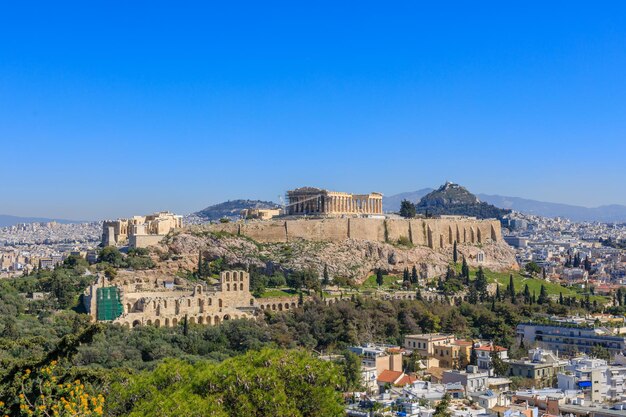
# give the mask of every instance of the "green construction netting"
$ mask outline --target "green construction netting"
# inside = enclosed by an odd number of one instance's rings
[[[123,308],[117,287],[110,287],[98,288],[96,293],[97,301],[97,320],[114,320],[122,314]]]

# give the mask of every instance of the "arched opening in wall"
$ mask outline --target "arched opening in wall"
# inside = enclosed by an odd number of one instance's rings
[[[188,299],[187,301],[188,307],[191,307],[191,299]]]
[[[152,305],[153,309],[156,309],[156,301],[153,301]]]
[[[262,305],[260,306],[261,310],[265,310],[265,305]]]
[[[198,324],[204,324],[204,319],[201,315],[199,318],[198,316]]]
[[[165,327],[169,327],[170,326],[170,322],[169,318],[165,318],[164,323]]]
[[[127,303],[126,306],[126,312],[129,313],[132,311],[132,307],[131,303]]]
[[[230,281],[230,272],[225,272],[225,281]]]
[[[292,308],[296,308],[296,304],[292,302],[291,305]]]
[[[428,227],[427,234],[427,241],[428,247],[433,248],[433,234],[431,229],[429,228]]]
[[[177,318],[173,318],[172,321],[172,325],[173,327],[177,326],[178,322]]]
[[[467,230],[465,227],[463,230],[463,243],[466,243],[467,241]]]
[[[240,283],[240,290],[243,291],[244,290],[244,286],[243,283]]]
[[[440,248],[443,248],[444,246],[444,237],[441,233],[440,235],[439,244]]]
[[[152,322],[149,318],[146,322],[147,325],[152,325]]]
[[[211,325],[211,316],[207,316],[206,319],[206,323],[207,325]]]
[[[228,315],[224,315],[223,319],[224,321],[229,320],[230,320],[230,316]]]
[[[214,319],[214,323],[215,325],[219,325],[220,323],[220,318],[217,316],[215,316]]]
[[[276,305],[274,304],[272,304],[272,310],[276,310]]]
[[[191,317],[187,320],[189,320],[189,324],[195,324],[195,318],[193,317]]]
[[[166,309],[167,307],[167,300],[164,300],[163,303],[164,308]]]
[[[491,237],[492,241],[496,242],[497,240],[497,236],[496,231],[493,225],[491,225]]]
[[[208,305],[211,306],[212,304],[212,299],[210,298],[208,298]]]
[[[158,319],[156,319],[154,323],[154,324],[156,327],[160,327],[160,320]]]
[[[461,242],[460,236],[460,232],[457,224],[456,229],[456,240],[457,242]]]
[[[278,310],[281,311],[283,310],[283,305],[282,304],[278,304]]]
[[[250,299],[250,306],[254,306],[254,302],[255,300],[254,299]]]
[[[480,229],[481,228],[477,228],[477,241],[478,243],[482,243],[483,242],[482,239],[482,233]]]
[[[223,307],[223,303],[221,298],[220,300],[219,298],[218,303],[219,308],[222,308]]]
[[[201,285],[197,285],[196,288],[196,293],[198,294],[202,294],[202,287]]]
[[[230,291],[230,284],[227,284],[227,291]]]
[[[476,243],[475,240],[475,232],[473,227],[471,227],[470,230],[470,239],[471,243]]]
[[[134,320],[132,325],[134,326],[132,327],[137,327],[137,326],[141,325],[141,322],[138,320]]]
[[[124,322],[123,325],[124,327],[129,328],[130,328],[130,326],[129,322]]]
[[[289,305],[290,304],[286,303],[284,305],[285,310],[288,310],[289,309]]]
[[[233,291],[237,291],[237,283],[234,283],[233,286]]]
[[[238,281],[238,272],[234,271],[236,272],[233,272],[233,281]]]

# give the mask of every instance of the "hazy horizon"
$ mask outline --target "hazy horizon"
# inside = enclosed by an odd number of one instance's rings
[[[75,3],[31,5],[19,2],[2,6],[0,34],[9,40],[0,49],[0,176],[3,180],[1,214],[86,220],[121,217],[160,210],[188,213],[222,201],[244,198],[276,201],[286,190],[306,185],[351,192],[380,191],[388,195],[438,186],[448,180],[460,183],[474,193],[494,194],[590,207],[626,203],[623,158],[626,153],[626,53],[626,3],[615,2],[592,8],[583,3],[527,2],[519,6],[496,2],[476,4],[421,5],[409,2],[389,7],[367,2],[355,6],[324,2],[306,5],[289,3],[209,4],[197,2],[174,8],[164,2]]]

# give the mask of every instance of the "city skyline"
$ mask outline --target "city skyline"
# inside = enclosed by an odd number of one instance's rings
[[[626,86],[623,41],[626,37],[626,6],[617,2],[592,10],[583,3],[526,3],[524,9],[495,3],[447,8],[402,4],[391,10],[366,2],[357,9],[325,2],[308,7],[274,4],[240,6],[192,4],[173,10],[164,3],[88,5],[77,2],[72,5],[6,5],[0,18],[0,34],[13,41],[0,48],[0,137],[3,159],[0,170],[3,183],[2,214],[91,220],[168,210],[185,214],[222,201],[244,198],[276,201],[286,190],[308,185],[341,191],[397,193],[437,187],[449,179],[476,193],[496,194],[591,207],[626,203],[622,156],[626,154]]]

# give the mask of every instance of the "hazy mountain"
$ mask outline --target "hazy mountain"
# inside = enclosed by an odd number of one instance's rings
[[[502,209],[481,201],[473,194],[463,187],[457,184],[448,182],[439,188],[425,195],[416,205],[417,213],[423,214],[440,215],[460,215],[471,216],[479,218],[501,218],[506,214],[510,213],[510,210]]]
[[[479,194],[480,199],[501,208],[511,209],[519,212],[547,217],[563,217],[575,221],[621,222],[626,222],[626,206],[620,205],[607,205],[593,208],[557,203],[553,203],[515,197],[495,195]]]
[[[210,206],[204,209],[192,214],[192,216],[196,216],[208,221],[217,220],[224,218],[236,219],[240,217],[240,214],[243,209],[256,208],[278,208],[279,206],[275,203],[267,201],[255,200],[248,200],[240,199],[238,200],[228,201]]]
[[[58,223],[70,224],[73,223],[82,223],[82,221],[69,220],[65,219],[57,219],[34,217],[24,217],[9,215],[0,214],[0,227],[6,227],[11,226],[22,223],[31,223],[42,222],[44,223],[54,221]]]
[[[389,196],[383,196],[383,210],[387,212],[395,212],[399,211],[401,202],[402,200],[406,200],[410,201],[414,203],[418,203],[422,197],[435,190],[432,188],[425,188],[420,190],[411,192],[405,192]]]

